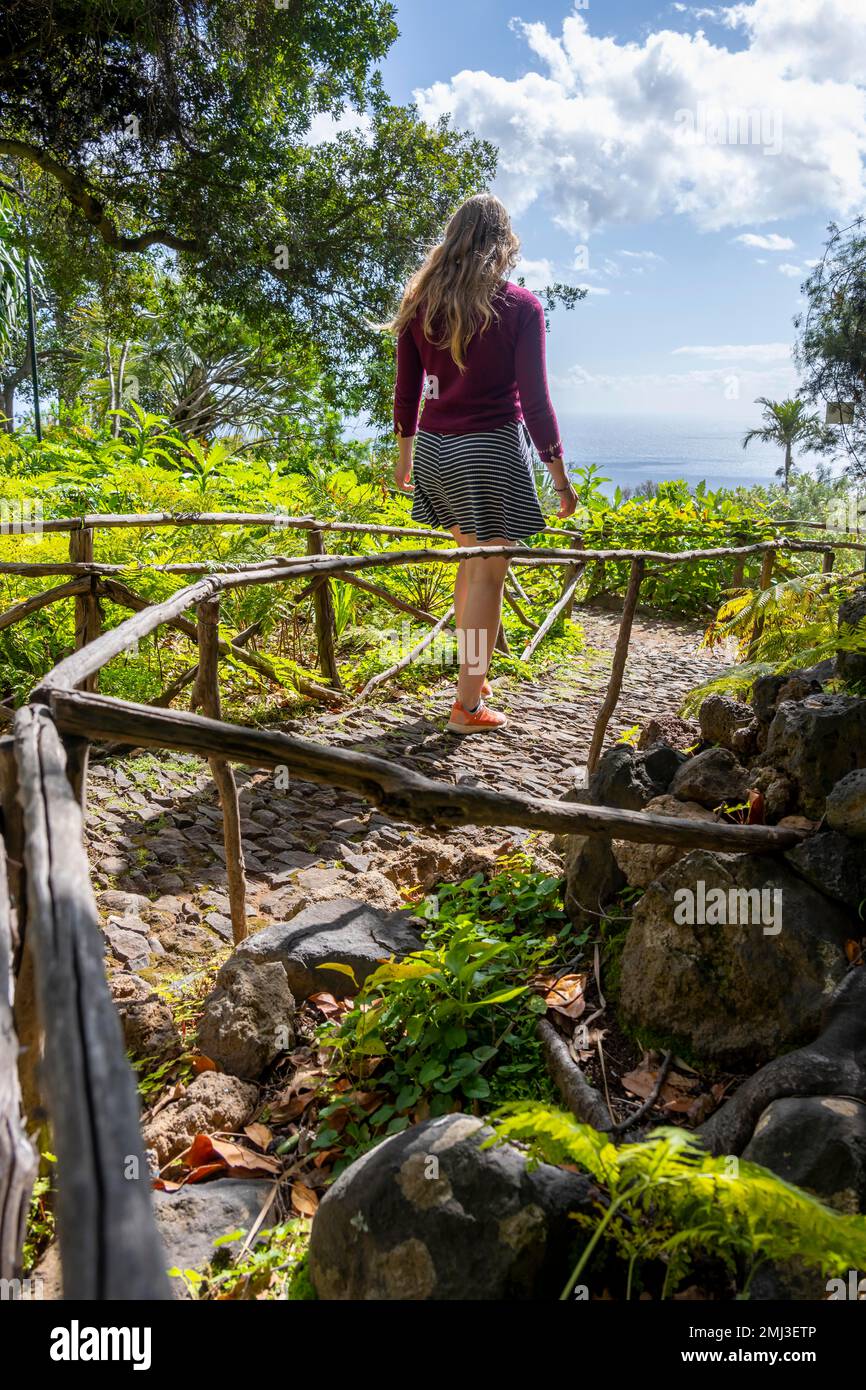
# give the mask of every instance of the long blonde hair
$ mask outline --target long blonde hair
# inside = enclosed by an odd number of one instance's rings
[[[407,284],[398,313],[386,328],[399,335],[421,309],[424,336],[438,348],[449,347],[453,359],[461,370],[465,370],[465,355],[469,342],[477,331],[484,332],[496,316],[494,299],[508,273],[518,262],[520,244],[512,228],[509,214],[500,200],[491,194],[483,193],[471,197],[460,206],[448,222],[442,241],[431,250],[421,266]]]

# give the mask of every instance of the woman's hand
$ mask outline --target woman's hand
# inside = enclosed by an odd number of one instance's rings
[[[410,481],[413,461],[413,452],[414,438],[399,438],[399,454],[394,466],[394,481],[398,490],[410,494],[415,491]]]
[[[547,466],[555,489],[559,498],[558,518],[563,519],[569,517],[575,512],[577,505],[577,495],[566,472],[563,460],[561,456],[550,460]]]
[[[557,490],[560,502],[558,513],[558,518],[563,519],[569,517],[574,514],[577,507],[578,497],[573,487],[569,481],[564,490],[558,487]]]

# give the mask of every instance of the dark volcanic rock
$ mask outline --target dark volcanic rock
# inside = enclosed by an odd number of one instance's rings
[[[832,789],[826,801],[826,823],[833,829],[860,840],[866,837],[866,769],[860,769],[846,775]]]
[[[844,682],[866,687],[866,651],[852,652],[838,650],[836,658],[837,673]],[[861,587],[845,599],[840,605],[838,612],[838,620],[839,628],[857,628],[866,621],[866,587]]]
[[[866,700],[846,695],[817,694],[808,696],[800,702],[785,701],[780,705],[769,730],[763,761],[782,770],[792,779],[798,790],[798,807],[805,815],[818,819],[824,814],[826,798],[837,782],[851,772],[866,765]]]
[[[565,854],[565,868],[566,886],[564,901],[565,910],[575,927],[580,928],[598,924],[604,906],[627,882],[615,856],[611,841],[606,835],[569,836]]]
[[[652,798],[666,792],[679,767],[685,762],[685,755],[663,744],[657,744],[639,753],[628,744],[617,744],[605,751],[589,783],[590,799],[594,804],[629,810],[642,810]]]
[[[691,852],[653,882],[636,906],[622,957],[620,1007],[630,1026],[661,1038],[671,1038],[695,1055],[733,1068],[763,1063],[787,1047],[806,1041],[818,1032],[823,1008],[848,967],[845,944],[852,931],[852,916],[816,891],[781,860],[759,856],[715,854],[700,850]],[[725,907],[721,922],[707,909],[713,890],[723,890]]]
[[[866,856],[862,847],[844,835],[831,831],[810,836],[785,854],[787,861],[806,881],[830,898],[842,903],[856,915],[866,896]]]
[[[557,1298],[569,1276],[577,1230],[569,1212],[593,1212],[593,1188],[588,1178],[543,1163],[529,1172],[524,1155],[512,1145],[480,1146],[491,1133],[478,1119],[460,1114],[427,1121],[384,1141],[344,1171],[325,1195],[314,1219],[310,1245],[310,1274],[319,1298],[331,1300],[517,1300]]]
[[[709,695],[702,703],[699,714],[700,726],[702,737],[707,742],[720,745],[730,750],[734,749],[733,738],[736,733],[751,724],[754,718],[753,710],[749,705],[723,695]]]
[[[839,1210],[854,1214],[866,1208],[866,1105],[854,1099],[839,1097],[786,1097],[774,1101],[762,1114],[742,1157],[767,1167],[786,1181],[812,1192]]]
[[[730,751],[721,747],[714,747],[687,760],[678,771],[671,785],[672,794],[684,801],[694,801],[710,809],[714,809],[724,804],[741,804],[746,800],[749,788],[749,779],[746,771]]]
[[[313,903],[287,922],[278,922],[252,935],[238,947],[235,956],[259,963],[278,962],[284,966],[292,996],[298,1001],[326,989],[338,999],[355,994],[362,983],[382,962],[393,956],[400,958],[420,949],[422,945],[418,920],[404,911],[381,911],[355,899],[339,898]],[[331,962],[349,967],[355,977],[322,967]]]

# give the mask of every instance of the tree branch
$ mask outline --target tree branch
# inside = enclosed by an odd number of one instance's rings
[[[196,252],[202,249],[195,239],[181,238],[166,229],[155,230],[135,236],[127,236],[121,233],[106,212],[102,203],[91,191],[81,176],[68,169],[48,153],[24,141],[12,139],[0,139],[0,153],[28,161],[36,165],[58,182],[69,200],[82,214],[87,222],[97,231],[105,244],[113,249],[130,252],[141,252],[158,243],[178,252]]]

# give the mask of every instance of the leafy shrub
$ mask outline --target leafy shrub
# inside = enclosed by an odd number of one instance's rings
[[[497,1121],[498,1138],[528,1143],[533,1159],[573,1165],[591,1175],[602,1190],[596,1218],[583,1215],[574,1217],[591,1234],[561,1297],[568,1298],[604,1242],[610,1242],[625,1270],[625,1298],[632,1296],[642,1270],[659,1261],[664,1270],[660,1297],[675,1293],[700,1260],[720,1262],[745,1298],[757,1269],[766,1262],[795,1260],[828,1276],[866,1265],[866,1218],[840,1214],[758,1165],[734,1158],[710,1156],[684,1129],[657,1129],[646,1141],[616,1146],[608,1137],[553,1108],[525,1103],[502,1108]]]

